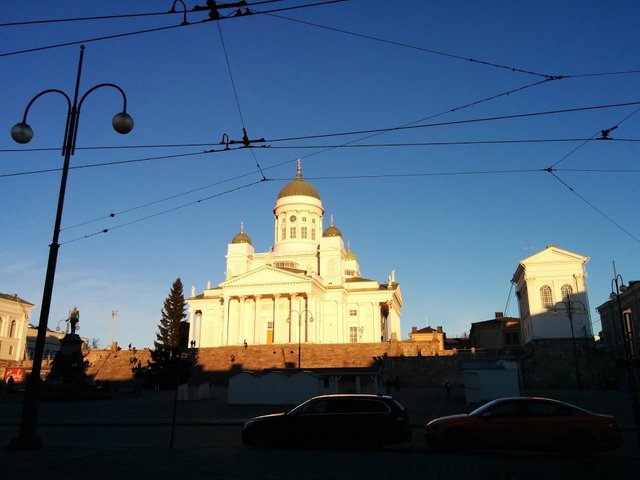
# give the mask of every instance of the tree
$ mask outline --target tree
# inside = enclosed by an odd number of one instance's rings
[[[151,352],[152,362],[150,368],[151,381],[157,386],[163,388],[172,388],[179,382],[181,378],[185,378],[191,364],[183,358],[183,354],[187,349],[186,343],[182,337],[186,316],[186,305],[183,292],[183,285],[180,278],[176,278],[172,286],[169,295],[165,300],[158,331],[154,343],[155,349]]]

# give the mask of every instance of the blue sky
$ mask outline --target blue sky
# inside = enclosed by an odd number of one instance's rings
[[[128,161],[114,165],[70,170],[59,258],[49,325],[53,329],[75,304],[81,311],[80,333],[108,345],[112,338],[124,345],[152,346],[162,306],[174,279],[181,276],[186,292],[224,279],[226,246],[243,221],[257,251],[266,251],[273,242],[272,210],[278,190],[295,175],[295,159],[303,158],[303,176],[318,188],[326,210],[358,256],[364,277],[385,281],[393,269],[404,293],[403,339],[413,326],[443,326],[449,337],[468,332],[471,322],[493,318],[496,311],[519,315],[509,282],[520,260],[552,244],[590,257],[587,282],[595,333],[600,327],[595,309],[610,296],[613,260],[625,280],[640,279],[639,167],[640,104],[598,109],[589,107],[640,102],[640,3],[633,1],[512,2],[353,1],[203,23],[206,13],[188,12],[188,26],[86,43],[80,94],[99,83],[116,83],[125,90],[136,128],[124,137],[112,131],[109,120],[122,106],[118,92],[104,87],[89,95],[83,105],[73,167]],[[10,1],[5,6],[0,35],[0,249],[0,289],[40,305],[61,172],[28,173],[62,166],[61,146],[66,109],[63,98],[47,94],[32,105],[28,120],[34,131],[32,143],[20,147],[8,135],[31,98],[44,89],[57,88],[73,95],[79,45],[17,53],[30,49],[181,24],[181,15],[141,16],[106,20],[12,26],[6,24],[28,21],[169,11],[172,1],[30,2]],[[244,125],[251,139],[266,138],[270,147],[201,154],[218,146],[223,134],[239,141]],[[396,130],[365,139],[366,134],[328,137],[318,135],[400,127],[411,124],[423,127]],[[315,2],[289,0],[252,6],[255,12]],[[577,112],[488,120],[492,118],[579,108]],[[585,141],[616,125],[611,141]],[[188,9],[206,1],[185,0]],[[115,326],[110,319],[113,309],[119,311]],[[96,149],[107,146],[140,148]],[[425,127],[435,122],[459,122]]]

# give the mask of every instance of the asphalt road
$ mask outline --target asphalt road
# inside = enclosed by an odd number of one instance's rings
[[[170,448],[173,412],[173,394],[166,392],[117,397],[103,401],[43,403],[40,409],[38,432],[46,446],[40,450],[17,452],[0,449],[0,478],[77,478],[86,476],[94,479],[139,477],[159,479],[170,478],[255,479],[403,479],[530,479],[543,480],[635,479],[640,477],[640,455],[634,430],[623,428],[624,444],[623,449],[587,457],[546,453],[493,451],[450,454],[436,452],[425,447],[420,436],[420,425],[425,417],[466,408],[457,396],[446,397],[440,392],[404,392],[396,392],[409,407],[415,427],[413,442],[375,452],[307,450],[258,450],[241,445],[240,422],[255,414],[277,411],[279,407],[229,406],[219,399],[178,403],[172,448]],[[5,397],[0,400],[0,444],[5,445],[17,433],[21,405],[19,397]],[[591,402],[612,401],[619,398],[595,396]]]

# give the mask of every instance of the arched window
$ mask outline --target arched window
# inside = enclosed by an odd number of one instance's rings
[[[564,301],[568,300],[571,295],[573,294],[573,290],[571,286],[572,285],[566,284],[561,287],[561,294],[562,298]]]
[[[552,308],[553,306],[553,302],[552,291],[550,287],[551,286],[545,285],[540,288],[541,303],[543,308]]]
[[[16,322],[15,320],[12,320],[10,326],[8,337],[11,338],[13,338],[15,332]]]
[[[2,336],[3,330],[3,319],[4,318],[0,317],[0,337]]]

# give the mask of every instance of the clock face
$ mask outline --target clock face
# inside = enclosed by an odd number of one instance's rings
[[[293,222],[294,222],[298,219],[297,218],[295,215],[291,215],[290,217],[290,221]]]

